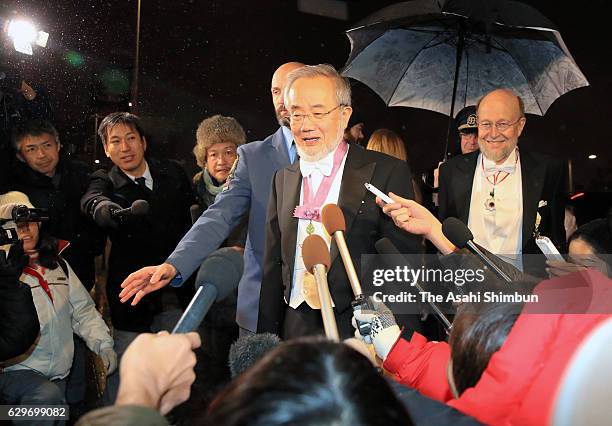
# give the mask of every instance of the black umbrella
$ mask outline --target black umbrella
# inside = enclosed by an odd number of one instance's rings
[[[414,0],[389,6],[371,15],[346,32],[351,42],[351,53],[342,74],[362,82],[375,91],[388,106],[406,106],[436,111],[450,116],[445,151],[446,157],[454,114],[466,106],[475,104],[486,93],[496,88],[510,88],[522,97],[527,113],[543,115],[557,98],[571,90],[589,85],[570,54],[554,24],[530,6],[515,1],[495,0]]]

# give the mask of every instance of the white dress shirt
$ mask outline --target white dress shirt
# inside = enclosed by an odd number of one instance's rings
[[[308,235],[306,229],[311,221],[304,219],[299,219],[297,233],[295,253],[294,270],[292,280],[292,288],[289,302],[289,306],[295,309],[305,301],[303,283],[303,278],[306,271],[302,256],[302,246],[303,242]],[[311,163],[305,162],[300,158],[300,166],[303,177],[305,173],[309,173],[311,190],[316,193],[323,179],[324,175],[320,168]],[[333,181],[328,194],[321,208],[325,205],[331,203],[337,204],[339,197],[343,171],[348,152],[347,150],[339,169]],[[314,233],[322,237],[326,242],[329,249],[331,242],[331,237],[326,231],[322,223],[316,221],[312,221],[314,228]],[[338,147],[319,162],[326,164],[322,169],[330,175],[332,170],[327,166],[330,161],[333,165],[333,157]],[[303,202],[303,179],[300,191],[300,206]]]
[[[145,178],[145,184],[148,189],[153,190],[153,179],[148,166],[148,162],[147,164],[145,160],[146,167],[144,172],[142,176],[143,177]],[[134,183],[138,184],[136,181],[137,176],[133,176],[124,171],[124,172]]]
[[[486,205],[494,186],[492,183],[496,172],[494,162],[485,158],[481,152],[478,158],[473,180],[469,214],[468,225],[474,236],[474,241],[488,250],[521,270],[523,269],[522,260],[522,233],[523,211],[522,184],[520,157],[516,148],[504,162],[497,167],[507,170],[514,169],[505,179],[501,180],[507,172],[500,172],[494,191],[494,208],[488,209]]]

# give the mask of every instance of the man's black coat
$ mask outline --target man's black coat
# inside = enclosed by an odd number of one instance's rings
[[[109,269],[107,287],[107,293],[113,325],[122,330],[143,332],[149,330],[153,316],[161,310],[161,292],[155,292],[148,295],[137,305],[133,307],[127,302],[123,305],[119,300],[120,284],[131,273],[145,266],[163,263],[190,226],[191,222],[189,209],[195,200],[188,177],[179,165],[171,161],[156,161],[147,159],[153,182],[153,191],[138,185],[114,165],[109,172],[100,170],[92,174],[87,191],[81,201],[82,210],[91,216],[96,204],[102,200],[109,200],[125,208],[129,208],[135,200],[142,199],[150,204],[148,215],[139,217],[128,217],[116,229],[109,232],[112,244],[109,260]]]
[[[385,193],[392,192],[406,198],[414,198],[410,169],[406,163],[381,153],[368,151],[352,143],[348,152],[343,173],[338,204],[344,215],[346,226],[345,238],[357,272],[361,272],[361,254],[376,254],[375,244],[380,238],[388,237],[402,253],[422,253],[422,239],[398,229],[390,219],[375,202],[375,196],[366,190],[363,184],[369,182]],[[279,334],[283,328],[286,305],[285,300],[289,301],[294,266],[298,221],[292,214],[299,202],[302,179],[298,162],[275,173],[268,209],[263,276],[260,297],[257,332],[268,332]],[[336,243],[332,242],[330,253],[332,263],[327,275],[331,294],[335,304],[336,318],[350,308],[353,295]],[[345,315],[350,323],[337,323],[342,336],[351,332],[350,315]]]

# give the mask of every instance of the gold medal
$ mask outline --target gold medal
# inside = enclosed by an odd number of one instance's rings
[[[314,275],[306,271],[303,276],[302,290],[304,298],[307,304],[313,309],[321,309],[321,307],[317,284]]]

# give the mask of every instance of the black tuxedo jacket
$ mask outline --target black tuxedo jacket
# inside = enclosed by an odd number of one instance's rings
[[[385,193],[392,192],[407,198],[414,198],[410,169],[406,163],[381,153],[365,150],[359,146],[351,144],[347,156],[343,173],[338,203],[344,215],[346,223],[345,239],[356,269],[359,274],[362,254],[377,254],[374,243],[382,237],[389,237],[402,253],[419,253],[423,250],[421,237],[408,234],[396,228],[392,220],[383,213],[381,208],[376,205],[374,196],[363,185],[368,181]],[[279,334],[282,329],[286,307],[285,299],[289,302],[294,267],[298,219],[293,217],[293,210],[299,203],[302,178],[298,162],[276,173],[273,180],[273,186],[268,206],[265,251],[257,331]],[[327,276],[336,314],[346,311],[354,298],[335,240],[330,248],[331,266]]]
[[[533,153],[520,149],[521,176],[522,180],[523,216],[522,227],[522,245],[524,254],[542,254],[535,243],[534,234],[537,212],[541,214],[541,221],[539,227],[539,233],[550,238],[560,251],[564,252],[565,246],[564,213],[564,202],[566,179],[566,169],[562,162],[543,155]],[[439,188],[439,211],[438,216],[441,221],[449,217],[455,217],[467,224],[468,222],[473,180],[478,160],[479,150],[471,153],[454,157],[443,164],[440,169]],[[541,200],[547,202],[546,206],[537,208]]]

